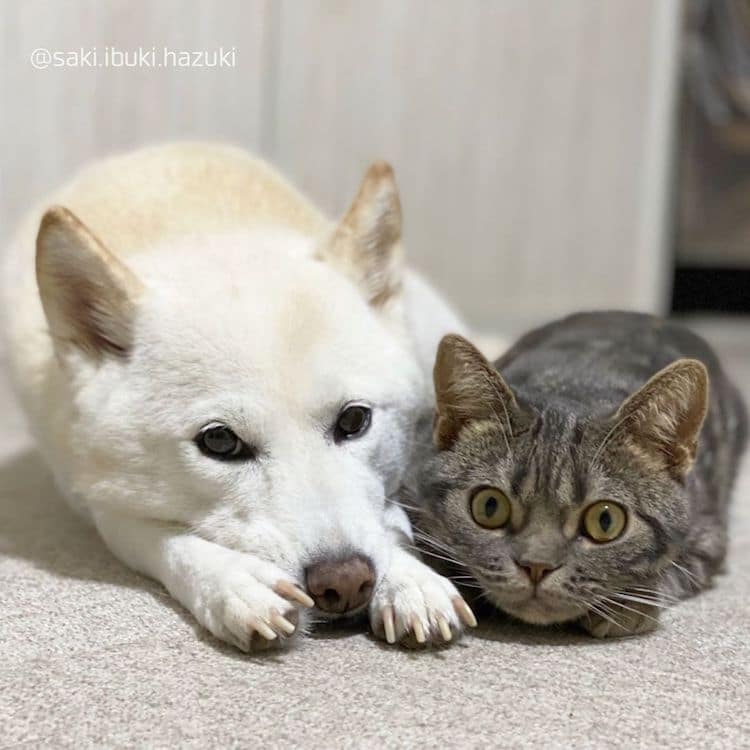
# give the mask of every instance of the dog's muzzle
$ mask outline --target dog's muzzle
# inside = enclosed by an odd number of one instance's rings
[[[343,559],[327,559],[316,563],[307,568],[305,573],[307,589],[314,600],[317,608],[323,612],[339,615],[345,615],[365,606],[371,598],[376,577],[373,567],[368,558],[358,555]]]

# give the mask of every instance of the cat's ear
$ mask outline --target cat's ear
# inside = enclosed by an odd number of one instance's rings
[[[402,218],[399,194],[392,168],[385,162],[380,161],[372,164],[365,175],[355,199],[331,236],[322,244],[317,256],[336,267],[355,282],[372,306],[381,306],[400,291],[402,278],[402,253],[401,242]]]
[[[55,346],[58,351],[74,346],[93,358],[100,358],[105,355],[127,356],[132,344],[132,327],[136,301],[142,287],[135,275],[93,235],[87,227],[70,211],[60,206],[47,211],[41,221],[36,244],[36,275],[41,300]]]
[[[439,450],[447,449],[453,444],[462,428],[470,422],[489,420],[499,421],[512,432],[519,427],[523,416],[513,392],[500,375],[480,352],[467,339],[451,333],[442,339],[439,346],[433,373],[437,407],[434,429],[434,439]]]
[[[709,391],[709,378],[706,368],[700,361],[693,359],[679,359],[657,373],[643,386],[624,402],[615,415],[615,423],[622,425],[618,429],[619,436],[658,467],[666,469],[677,478],[682,477],[691,467],[695,458],[699,434],[708,409]]]

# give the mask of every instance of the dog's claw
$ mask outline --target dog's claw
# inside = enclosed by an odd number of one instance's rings
[[[277,633],[264,621],[256,618],[252,624],[257,633],[267,640],[273,640],[277,638]]]
[[[477,621],[471,609],[461,597],[455,597],[452,601],[454,609],[461,620],[468,626],[473,628],[477,626]]]
[[[392,606],[388,605],[382,608],[382,616],[386,641],[390,644],[394,644],[396,642],[394,610]]]
[[[435,618],[440,632],[445,642],[448,642],[452,640],[452,632],[449,624],[447,619],[441,614],[437,614]]]
[[[293,623],[288,620],[276,610],[272,610],[269,619],[271,624],[273,625],[278,629],[282,631],[287,635],[291,635],[295,631],[296,627]]]
[[[373,633],[391,644],[399,644],[407,648],[422,648],[429,644],[443,646],[458,639],[463,631],[463,623],[477,624],[470,609],[466,605],[452,582],[440,575],[407,552],[398,549],[375,589],[370,605],[370,617]]]
[[[295,601],[305,607],[311,608],[314,606],[314,602],[312,598],[298,587],[290,582],[285,580],[279,580],[274,587],[275,592],[282,596]]]
[[[416,642],[423,645],[426,641],[426,636],[421,620],[416,616],[412,616],[410,621],[415,638]]]

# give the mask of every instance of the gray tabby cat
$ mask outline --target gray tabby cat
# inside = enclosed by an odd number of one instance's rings
[[[440,557],[457,562],[468,574],[468,585],[479,585],[493,605],[526,622],[541,624],[577,621],[594,636],[607,637],[646,632],[656,626],[659,608],[706,587],[723,562],[727,543],[727,506],[747,432],[747,415],[739,393],[726,376],[714,352],[700,337],[681,327],[647,315],[609,312],[577,314],[529,333],[492,366],[466,339],[451,335],[441,341],[434,372],[437,403],[434,436],[437,450],[419,472],[417,493],[421,503],[415,518],[418,537]]]

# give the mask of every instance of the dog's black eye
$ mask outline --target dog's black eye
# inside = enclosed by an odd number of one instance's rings
[[[372,412],[368,406],[361,404],[349,404],[343,409],[339,415],[335,426],[334,435],[334,439],[339,442],[361,436],[366,432],[370,425]]]
[[[218,423],[212,423],[202,428],[195,440],[198,447],[205,456],[220,460],[246,460],[252,457],[252,451],[228,426]]]

